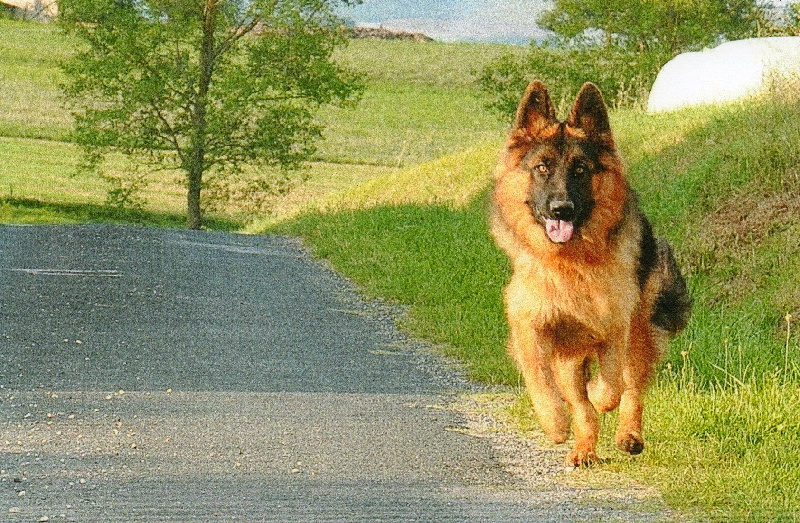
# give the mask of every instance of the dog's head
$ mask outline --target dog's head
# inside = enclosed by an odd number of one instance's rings
[[[580,236],[596,207],[603,183],[602,178],[611,171],[620,171],[619,162],[610,128],[607,110],[600,91],[595,85],[588,83],[583,86],[566,121],[561,123],[556,117],[554,107],[546,87],[540,82],[531,82],[519,106],[514,127],[509,137],[507,163],[518,172],[522,171],[529,176],[529,188],[526,201],[535,219],[544,229],[550,241],[556,244],[565,244]]]

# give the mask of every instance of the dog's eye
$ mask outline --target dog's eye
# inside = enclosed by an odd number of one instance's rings
[[[578,176],[582,176],[588,173],[589,171],[588,167],[584,164],[580,163],[575,166],[575,167],[573,171],[574,175]]]
[[[548,168],[546,164],[542,163],[540,163],[534,167],[534,171],[538,174],[542,175],[546,175],[548,172]]]

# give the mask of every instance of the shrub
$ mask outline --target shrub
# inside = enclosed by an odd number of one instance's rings
[[[495,60],[482,70],[478,78],[478,85],[488,98],[487,107],[498,112],[504,118],[511,118],[514,114],[521,96],[530,81],[536,79],[543,81],[548,87],[559,112],[563,113],[582,85],[588,81],[595,83],[602,91],[607,103],[616,108],[623,106],[643,106],[646,102],[647,95],[658,71],[669,57],[657,51],[632,54],[609,48],[565,48],[537,47],[532,45],[528,53],[522,56],[507,54]]]

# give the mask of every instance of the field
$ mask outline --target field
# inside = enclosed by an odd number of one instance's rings
[[[260,221],[272,222],[296,214],[309,204],[405,167],[436,159],[452,151],[460,151],[501,135],[502,124],[485,112],[471,81],[469,69],[478,69],[489,60],[508,50],[505,46],[481,46],[433,44],[413,52],[404,42],[383,42],[377,46],[370,42],[355,41],[340,58],[353,67],[370,71],[370,87],[356,109],[329,109],[320,116],[327,126],[326,138],[306,173],[308,182],[291,194],[274,202],[274,216],[262,217]],[[0,196],[6,200],[5,208],[0,208],[0,220],[25,220],[24,203],[28,200],[58,204],[82,202],[102,205],[105,200],[105,188],[100,180],[87,180],[75,176],[80,151],[68,141],[73,119],[63,107],[59,84],[62,80],[58,62],[69,56],[71,43],[52,26],[0,20],[3,37],[0,44],[0,136],[3,160],[0,164]],[[179,221],[185,206],[178,173],[147,188],[143,194],[149,202],[143,210],[159,216],[166,214]],[[241,209],[228,208],[218,218],[252,221]],[[72,221],[72,215],[55,213],[46,219]],[[123,212],[122,221],[131,216]],[[107,211],[100,219],[108,219]]]
[[[800,521],[800,166],[800,102],[777,92],[772,100],[754,100],[741,105],[652,116],[635,111],[614,111],[612,120],[631,178],[658,233],[669,238],[688,277],[696,308],[688,331],[672,343],[648,400],[645,453],[637,458],[622,457],[608,440],[614,416],[604,418],[603,464],[577,473],[577,481],[602,482],[616,474],[657,487],[669,504],[692,519],[718,521]],[[471,78],[484,62],[513,48],[489,45],[355,41],[340,58],[369,74],[369,90],[355,109],[325,111],[326,138],[309,170],[309,181],[275,203],[272,214],[252,217],[235,208],[223,209],[210,225],[254,233],[277,232],[301,235],[315,251],[360,285],[365,293],[408,306],[404,327],[465,362],[472,379],[510,387],[517,398],[505,409],[523,431],[537,432],[516,373],[504,352],[506,334],[500,293],[509,272],[505,260],[492,244],[484,225],[490,176],[507,124],[484,110]],[[140,213],[104,208],[104,188],[99,180],[73,176],[78,150],[67,141],[70,121],[58,102],[56,60],[70,48],[52,27],[0,20],[0,213],[0,222],[79,222],[97,220],[133,221],[169,226],[180,225],[184,199],[175,175],[148,189],[150,202]]]

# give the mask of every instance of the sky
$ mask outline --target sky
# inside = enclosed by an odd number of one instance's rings
[[[542,38],[545,34],[535,23],[536,18],[550,3],[546,0],[366,0],[360,5],[339,10],[342,16],[360,26],[377,26],[423,33],[439,41],[477,41],[527,44],[530,40]]]
[[[383,26],[387,28],[423,33],[439,41],[472,41],[526,44],[533,40],[542,39],[546,34],[534,22],[541,12],[551,5],[551,0],[364,0],[361,5],[339,10],[342,16],[360,26]],[[799,0],[766,0],[766,2],[781,7]]]

